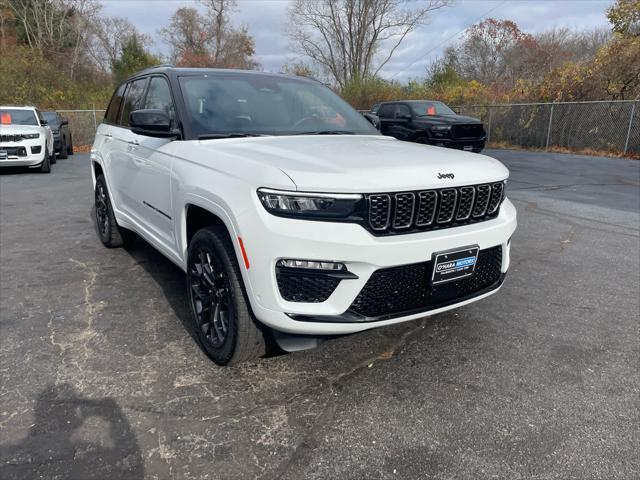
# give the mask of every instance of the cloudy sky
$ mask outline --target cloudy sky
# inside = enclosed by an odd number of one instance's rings
[[[434,12],[427,23],[409,35],[382,72],[384,77],[402,80],[423,76],[425,67],[439,55],[446,46],[456,42],[467,27],[486,17],[514,20],[525,32],[533,33],[556,26],[579,30],[607,26],[605,11],[613,0],[455,0],[454,6]],[[233,22],[247,26],[256,43],[256,57],[264,70],[277,72],[284,63],[297,58],[285,33],[289,0],[237,0],[238,8]],[[142,32],[150,34],[156,41],[155,50],[161,53],[167,53],[169,47],[161,42],[157,34],[158,29],[167,24],[174,11],[182,6],[198,6],[196,1],[166,0],[102,0],[105,15],[126,17]]]

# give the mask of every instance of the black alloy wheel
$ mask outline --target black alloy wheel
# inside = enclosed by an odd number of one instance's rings
[[[202,349],[216,364],[224,366],[236,364],[263,356],[267,350],[266,329],[257,322],[251,311],[234,247],[227,230],[221,226],[209,226],[201,229],[194,234],[189,243],[187,259],[186,280],[187,294],[196,338]]]
[[[110,228],[109,201],[106,191],[106,187],[103,182],[97,182],[95,192],[95,202],[96,222],[100,238],[104,243],[109,237]]]
[[[195,253],[191,255],[188,274],[190,298],[192,311],[195,315],[196,325],[203,340],[216,350],[222,348],[229,335],[230,320],[235,315],[228,275],[216,259],[214,252],[201,245]]]
[[[136,240],[136,234],[130,230],[120,227],[117,223],[113,210],[106,182],[104,176],[100,174],[96,177],[95,196],[95,201],[94,205],[95,211],[96,228],[99,237],[104,246],[111,248],[133,245]]]

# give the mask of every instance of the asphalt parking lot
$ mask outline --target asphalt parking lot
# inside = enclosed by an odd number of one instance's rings
[[[315,350],[274,357],[232,368],[220,368],[211,363],[192,340],[182,272],[141,240],[131,250],[102,248],[91,222],[92,194],[88,156],[79,154],[55,164],[50,175],[11,171],[0,174],[0,374],[0,479],[354,479],[596,479],[640,478],[639,394],[640,236],[640,161],[514,151],[486,151],[506,163],[512,171],[508,194],[519,211],[519,228],[512,242],[512,266],[502,291],[488,299],[445,314],[326,342]]]

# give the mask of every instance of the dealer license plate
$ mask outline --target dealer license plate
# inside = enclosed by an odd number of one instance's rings
[[[432,284],[435,285],[471,276],[474,272],[479,250],[479,246],[473,246],[462,249],[458,249],[434,254],[432,280]]]

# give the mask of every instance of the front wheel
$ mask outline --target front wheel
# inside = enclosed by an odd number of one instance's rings
[[[60,158],[63,159],[69,158],[68,157],[68,151],[65,139],[64,140],[64,136],[63,135],[61,139],[60,154]]]
[[[71,134],[69,137],[69,141],[67,147],[67,155],[73,155],[73,142]]]
[[[45,152],[44,159],[39,170],[41,174],[42,173],[50,173],[51,169],[50,156]]]
[[[264,333],[253,318],[248,305],[239,267],[233,247],[226,231],[219,228],[209,227],[200,230],[195,234],[189,245],[187,267],[187,284],[189,300],[196,336],[205,353],[218,365],[231,365],[258,358],[265,354],[266,348]]]

